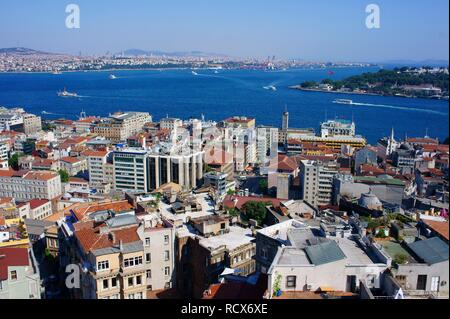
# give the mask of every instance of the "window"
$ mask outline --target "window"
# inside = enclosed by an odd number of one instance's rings
[[[109,261],[107,260],[105,261],[101,261],[97,263],[97,271],[101,271],[109,269]]]
[[[147,270],[146,273],[146,277],[147,279],[151,279],[152,274],[151,271],[152,270]]]
[[[17,279],[17,271],[13,270],[15,271],[11,271],[10,273],[10,277],[12,281],[18,280]]]
[[[170,267],[165,267],[164,272],[165,276],[170,276]]]
[[[108,279],[104,279],[103,282],[103,289],[108,289],[109,287],[109,280]]]
[[[286,283],[286,287],[289,288],[295,288],[296,286],[296,276],[287,276]]]
[[[133,277],[129,277],[128,280],[128,285],[129,287],[133,286]]]
[[[138,257],[124,259],[124,266],[125,268],[137,266],[142,264],[143,263],[143,259],[142,256],[136,256]]]
[[[150,246],[150,238],[145,238],[145,246]]]
[[[141,276],[137,276],[136,279],[136,285],[141,285],[142,283],[142,277]]]
[[[113,287],[113,288],[117,287],[117,278],[112,278],[111,281],[111,287]]]
[[[166,235],[164,237],[164,244],[169,244],[169,237],[170,236]]]
[[[427,275],[418,275],[417,284],[417,290],[426,290],[427,279]]]
[[[164,259],[165,261],[169,261],[170,257],[170,252],[169,251],[165,251],[164,254]]]
[[[268,257],[268,252],[266,248],[262,248],[261,250],[261,254],[262,258],[267,259]]]

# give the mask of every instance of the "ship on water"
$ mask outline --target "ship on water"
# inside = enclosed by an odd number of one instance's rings
[[[192,70],[192,74],[195,76],[199,75],[197,72],[193,71]]]
[[[110,81],[111,80],[117,79],[117,77],[115,75],[111,74],[109,76]]]
[[[337,99],[332,102],[338,104],[352,105],[355,103],[352,100],[348,99]]]
[[[78,97],[78,94],[76,93],[68,92],[65,87],[64,90],[57,93],[59,97]]]
[[[271,85],[269,86],[262,87],[267,90],[277,91],[277,88],[275,86]]]

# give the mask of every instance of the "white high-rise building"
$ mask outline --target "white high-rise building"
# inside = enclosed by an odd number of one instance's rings
[[[338,172],[338,168],[337,163],[333,162],[324,163],[319,161],[302,160],[301,163],[300,178],[302,199],[315,207],[329,205],[332,201],[333,179]]]

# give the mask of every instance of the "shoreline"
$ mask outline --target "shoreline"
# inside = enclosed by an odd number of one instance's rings
[[[418,97],[414,96],[394,95],[384,94],[365,92],[349,92],[335,91],[331,91],[319,89],[315,89],[303,88],[299,85],[294,85],[296,86],[290,86],[287,88],[294,90],[309,92],[325,93],[334,94],[346,94],[351,95],[370,96],[391,97],[395,97],[409,99],[413,99],[434,100],[447,101],[448,103],[448,99],[440,98],[438,99],[434,98]]]

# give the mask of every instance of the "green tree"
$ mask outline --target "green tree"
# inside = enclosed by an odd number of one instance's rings
[[[62,169],[61,168],[58,172],[61,178],[61,182],[66,183],[69,181],[69,175],[67,171]]]
[[[19,159],[22,155],[18,153],[16,153],[12,155],[8,161],[9,166],[15,170],[19,170]]]
[[[267,179],[263,179],[259,181],[259,187],[262,193],[267,194],[268,188],[268,181]]]
[[[407,255],[399,253],[400,254],[396,254],[394,258],[394,262],[399,265],[405,264],[408,258]]]
[[[264,222],[266,218],[267,213],[266,208],[267,203],[261,202],[250,201],[245,204],[244,205],[243,209],[244,207],[245,214],[248,219],[252,219],[256,221],[257,221],[258,225],[262,225]]]

